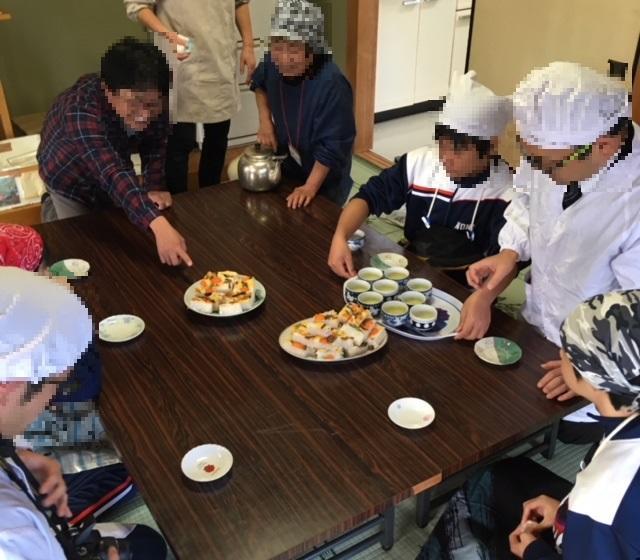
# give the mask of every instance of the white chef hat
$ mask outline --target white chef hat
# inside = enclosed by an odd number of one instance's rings
[[[61,374],[74,365],[88,346],[92,338],[92,322],[86,306],[69,288],[37,274],[12,267],[0,267],[0,382],[15,381],[26,381],[37,383],[47,378]]]
[[[489,89],[474,80],[476,73],[472,71],[462,75],[454,74],[448,95],[439,122],[458,132],[479,138],[488,139],[500,135],[512,118],[512,106],[509,98],[498,96]]]
[[[613,127],[621,117],[628,117],[630,113],[628,94],[623,83],[600,74],[592,69],[571,62],[554,62],[546,67],[533,70],[520,84],[513,95],[514,115],[520,137],[527,142],[540,147],[554,149],[563,149],[590,144]]]

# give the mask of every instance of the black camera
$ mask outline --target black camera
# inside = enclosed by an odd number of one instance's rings
[[[128,542],[126,540],[109,537],[102,537],[98,531],[93,530],[94,523],[93,522],[83,527],[75,536],[73,540],[75,548],[76,558],[79,560],[108,560],[109,549],[113,547],[118,550],[119,560],[132,560],[132,557]]]

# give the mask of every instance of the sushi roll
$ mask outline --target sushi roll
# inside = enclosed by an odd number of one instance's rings
[[[348,357],[356,357],[361,355],[368,351],[368,347],[366,344],[359,346],[354,344],[352,339],[350,346],[349,344],[344,350],[345,355]]]
[[[293,340],[290,340],[287,345],[288,351],[296,356],[303,358],[309,357],[314,355],[315,351],[300,343]]]
[[[241,303],[222,303],[219,307],[219,314],[223,316],[229,316],[241,314],[243,310]]]
[[[312,338],[306,336],[300,332],[294,330],[291,336],[291,340],[300,344],[307,346],[309,342],[309,338]]]
[[[247,311],[252,308],[255,302],[255,296],[252,292],[252,294],[240,296],[237,299],[237,303],[240,303],[244,311]]]
[[[330,361],[339,359],[343,357],[343,350],[336,348],[331,348],[327,349],[317,349],[316,356],[318,360]]]
[[[213,303],[207,299],[200,297],[194,297],[190,303],[190,308],[194,311],[202,313],[206,313],[210,314],[214,312]]]
[[[343,337],[349,338],[353,339],[354,343],[358,346],[362,345],[365,341],[368,335],[367,331],[365,331],[357,327],[347,324],[342,326],[338,332],[338,336]]]
[[[311,322],[307,324],[308,331],[310,335],[315,336],[327,337],[332,334],[332,329],[324,323]]]
[[[377,324],[371,331],[368,338],[367,342],[369,346],[375,349],[380,347],[385,338],[385,328]]]

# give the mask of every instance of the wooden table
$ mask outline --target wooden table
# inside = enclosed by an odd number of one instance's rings
[[[364,359],[339,365],[305,363],[279,350],[278,334],[293,322],[342,305],[342,282],[326,267],[327,251],[340,209],[320,198],[307,210],[287,211],[283,191],[259,195],[243,192],[235,182],[178,197],[168,217],[187,239],[194,269],[173,269],[160,266],[153,241],[130,225],[120,210],[40,226],[52,261],[69,256],[87,259],[92,265],[90,278],[75,284],[97,321],[114,313],[136,313],[147,322],[141,338],[121,346],[101,345],[105,375],[101,410],[110,433],[177,556],[188,560],[220,558],[239,560],[296,557],[449,476],[534,433],[573,408],[548,401],[535,386],[542,362],[557,357],[557,350],[526,325],[495,312],[491,334],[509,336],[521,345],[525,355],[518,365],[500,369],[479,362],[470,343],[442,342],[418,343],[392,334],[385,350]],[[245,317],[224,320],[201,317],[184,309],[183,292],[207,270],[231,269],[255,275],[268,289],[265,305]],[[229,479],[207,486],[192,485],[180,474],[180,459],[189,448],[210,441],[227,446],[235,456]],[[424,397],[435,407],[437,418],[430,428],[414,432],[400,429],[387,420],[386,408],[394,399],[405,396]],[[430,277],[436,286],[464,300],[465,289],[408,254],[413,275]],[[368,229],[366,249],[355,257],[364,266],[372,253],[400,248]]]

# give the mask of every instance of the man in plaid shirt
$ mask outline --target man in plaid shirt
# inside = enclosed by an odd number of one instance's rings
[[[125,38],[112,46],[102,58],[100,75],[93,74],[84,76],[56,99],[46,118],[37,155],[41,176],[46,185],[49,196],[43,208],[46,221],[77,216],[113,204],[122,207],[131,221],[143,230],[150,229],[155,237],[160,261],[169,265],[192,264],[183,238],[159,212],[172,204],[171,194],[165,188],[165,168],[166,146],[169,129],[167,101],[171,78],[171,72],[163,54],[153,45],[142,43],[132,38]],[[137,178],[130,155],[140,152],[143,170],[142,181]]]

